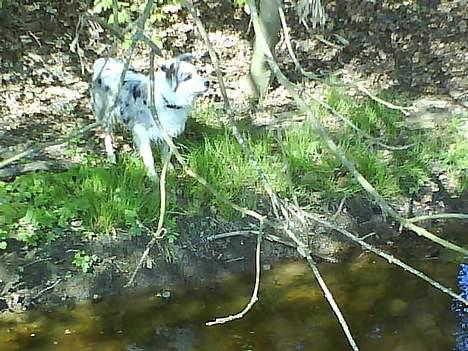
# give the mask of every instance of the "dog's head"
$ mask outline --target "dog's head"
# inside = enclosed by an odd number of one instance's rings
[[[162,70],[165,74],[165,77],[168,84],[172,91],[172,95],[175,99],[174,103],[187,106],[191,105],[195,97],[207,91],[209,86],[209,81],[202,77],[198,72],[197,68],[192,62],[192,54],[184,54],[179,56],[172,62],[162,66]]]

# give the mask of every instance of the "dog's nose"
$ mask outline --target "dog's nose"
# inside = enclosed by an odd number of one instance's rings
[[[208,88],[210,84],[209,81],[205,81],[204,84],[206,88]]]

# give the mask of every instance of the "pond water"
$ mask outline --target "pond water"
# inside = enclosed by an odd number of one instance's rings
[[[228,277],[215,283],[209,288],[190,286],[173,291],[147,292],[138,295],[107,299],[101,302],[77,307],[72,310],[57,310],[46,313],[32,312],[22,315],[22,321],[0,321],[0,350],[23,350],[32,351],[67,350],[131,351],[154,350],[262,350],[309,350],[320,351],[351,350],[342,332],[309,269],[304,263],[276,265],[263,273],[259,301],[243,319],[222,325],[207,327],[205,322],[221,316],[236,313],[248,302],[253,284],[253,276]],[[320,268],[342,311],[361,350],[423,351],[464,350],[461,339],[456,337],[461,322],[453,310],[454,303],[450,298],[410,275],[377,259],[363,258],[352,264],[321,264]],[[413,264],[448,286],[456,287],[458,266],[437,261],[413,262]]]

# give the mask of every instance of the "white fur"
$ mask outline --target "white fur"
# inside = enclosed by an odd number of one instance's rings
[[[110,58],[100,58],[93,64],[93,72],[91,94],[93,111],[98,121],[102,122],[106,129],[105,145],[108,158],[111,162],[115,162],[115,156],[112,143],[112,127],[115,122],[123,124],[132,131],[135,143],[147,169],[148,175],[153,178],[157,177],[151,147],[151,142],[156,142],[160,145],[161,157],[163,161],[168,157],[169,149],[163,139],[162,132],[155,123],[149,107],[150,101],[149,91],[150,93],[149,78],[142,74],[134,72],[131,68],[127,71],[119,92],[119,87],[124,66],[123,62]],[[187,59],[187,55],[183,55],[169,64],[163,66],[161,71],[155,72],[154,97],[156,111],[163,130],[172,138],[178,136],[184,131],[186,122],[194,100],[199,95],[208,90],[208,82],[198,74],[196,68]]]

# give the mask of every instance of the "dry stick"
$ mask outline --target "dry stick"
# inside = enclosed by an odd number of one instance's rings
[[[411,108],[394,105],[394,104],[384,100],[372,94],[368,89],[357,83],[353,83],[351,84],[357,88],[357,89],[365,94],[370,98],[375,101],[385,106],[390,109],[398,110],[406,116],[408,116],[411,114],[407,111],[412,109]]]
[[[225,317],[217,317],[214,321],[206,322],[205,325],[210,326],[219,324],[223,324],[231,321],[243,318],[246,314],[258,300],[258,294],[260,282],[261,264],[260,265],[261,245],[263,232],[264,222],[264,217],[260,221],[259,229],[259,233],[257,237],[256,254],[255,258],[256,266],[256,270],[255,283],[251,298],[249,302],[242,311],[236,314]]]
[[[350,345],[354,351],[358,351],[359,348],[354,339],[351,333],[348,325],[331,292],[328,288],[315,262],[309,254],[306,258],[323,292],[325,297],[333,311],[337,317],[340,324]]]
[[[283,9],[280,6],[279,11],[279,12],[281,23],[283,28],[283,32],[285,41],[289,54],[293,61],[296,69],[297,70],[305,77],[317,80],[320,78],[315,74],[310,72],[305,71],[301,65],[300,64],[294,52],[289,35],[289,29],[287,26],[287,24]]]
[[[145,250],[140,258],[140,259],[130,278],[124,288],[132,286],[134,282],[136,275],[142,266],[144,261],[148,257],[149,253],[156,243],[156,242],[164,237],[166,233],[166,229],[163,227],[165,215],[166,207],[166,190],[165,186],[166,182],[166,177],[168,165],[170,161],[170,156],[165,161],[161,172],[160,183],[160,210],[157,231],[152,235],[152,239],[148,243],[145,248]]]
[[[160,187],[160,210],[157,229],[156,232],[148,243],[130,279],[124,287],[130,287],[133,283],[137,273],[138,272],[147,256],[158,240],[162,239],[166,235],[166,230],[163,226],[165,217],[166,207],[166,179],[167,169],[171,159],[173,150],[170,148],[168,157],[165,160],[163,166],[159,183]],[[169,138],[166,133],[161,124],[158,117],[155,105],[155,88],[154,65],[155,51],[151,48],[150,55],[150,74],[149,72],[150,87],[149,91],[150,97],[150,104],[149,104],[153,119],[166,137]]]
[[[91,130],[100,125],[100,122],[95,122],[87,126],[78,130],[72,132],[66,136],[57,140],[52,141],[44,143],[34,146],[15,155],[7,159],[0,162],[0,169],[6,167],[14,162],[33,154],[43,150],[52,146],[55,146],[66,143],[75,138],[79,137],[83,134],[90,130]]]
[[[239,230],[241,231],[236,231],[218,234],[212,235],[206,238],[209,242],[210,241],[222,239],[238,236],[250,237],[253,235],[258,235],[260,231],[252,230]],[[275,235],[263,233],[263,238],[269,241],[274,242],[280,243],[287,246],[294,248],[298,248],[296,244],[290,241],[281,238]]]
[[[393,209],[367,180],[356,168],[353,163],[348,159],[344,153],[331,138],[326,130],[321,123],[316,117],[308,105],[296,91],[296,86],[287,79],[280,69],[273,57],[271,52],[268,47],[261,27],[258,22],[258,15],[256,10],[250,6],[256,6],[249,1],[249,5],[251,8],[251,15],[256,33],[260,34],[262,44],[271,70],[278,80],[287,90],[293,97],[299,107],[304,110],[308,117],[326,145],[349,171],[365,190],[374,197],[384,211],[388,213],[399,222],[404,227],[415,232],[419,235],[424,237],[445,247],[468,256],[468,250],[450,242],[440,238],[425,229],[415,225],[400,215]]]
[[[278,201],[277,196],[269,183],[267,175],[259,164],[254,154],[238,130],[235,122],[234,113],[231,107],[218,59],[215,51],[203,24],[196,11],[192,3],[186,0],[181,0],[182,4],[190,13],[194,20],[198,30],[204,41],[206,46],[207,46],[210,58],[214,66],[223,100],[224,104],[224,109],[227,113],[229,125],[233,135],[256,170],[269,197],[272,205],[272,211],[279,220],[278,205]]]
[[[440,214],[429,215],[425,215],[409,218],[408,221],[411,222],[415,222],[432,220],[443,219],[455,219],[468,220],[468,214],[456,213],[442,213]]]
[[[31,298],[31,302],[32,302],[36,300],[40,297],[45,293],[50,290],[54,289],[54,288],[63,281],[61,280],[63,279],[59,278],[51,285],[45,288],[38,292],[35,296]]]
[[[304,211],[299,208],[295,208],[296,211],[300,211],[306,217],[331,229],[339,232],[351,240],[356,242],[364,248],[385,259],[390,263],[395,265],[425,281],[440,291],[465,304],[468,305],[468,300],[462,296],[453,292],[452,290],[444,286],[426,275],[422,272],[412,267],[395,257],[367,243],[361,238],[354,235],[350,232],[336,225],[334,225],[309,212]]]

